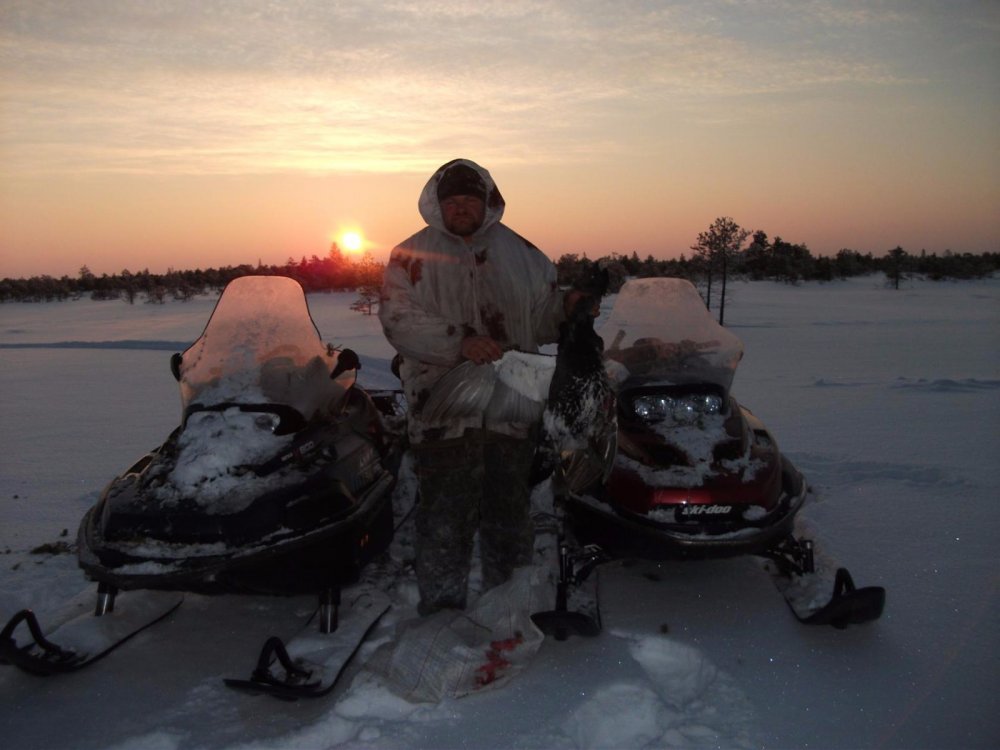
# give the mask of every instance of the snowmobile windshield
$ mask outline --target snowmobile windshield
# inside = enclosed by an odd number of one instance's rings
[[[324,344],[311,317],[303,290],[296,281],[284,277],[251,276],[234,279],[223,292],[202,335],[182,355],[178,372],[184,413],[228,405],[267,409],[293,409],[306,419],[336,404],[353,383],[355,372],[352,368],[331,381],[331,373],[337,365],[338,353]]]
[[[683,385],[697,383],[716,384],[728,392],[743,351],[742,341],[716,322],[693,285],[686,280],[673,278],[630,279],[621,288],[609,317],[598,331],[604,342],[607,368],[612,381],[620,387],[627,382],[629,386],[660,384]]]

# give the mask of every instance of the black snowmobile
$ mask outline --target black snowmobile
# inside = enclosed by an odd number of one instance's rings
[[[733,397],[730,387],[744,348],[736,336],[715,322],[693,285],[679,278],[631,279],[620,290],[610,315],[599,331],[608,385],[614,394],[614,415],[601,420],[607,433],[591,432],[586,447],[564,452],[561,500],[570,543],[562,550],[560,591],[556,612],[566,609],[566,591],[602,559],[627,557],[657,560],[757,555],[765,559],[779,589],[800,621],[842,627],[879,618],[886,594],[881,587],[856,588],[848,571],[814,548],[797,527],[797,516],[808,496],[808,484],[761,421]],[[567,623],[553,612],[542,619],[558,632],[566,633]],[[584,620],[570,618],[569,632],[596,632]],[[579,333],[560,342],[560,349],[587,338]]]
[[[393,525],[391,497],[400,441],[387,439],[376,398],[385,410],[392,410],[392,400],[354,386],[359,359],[351,350],[338,351],[322,343],[300,286],[289,278],[255,276],[236,279],[226,287],[201,337],[182,354],[174,355],[170,366],[181,387],[182,422],[163,445],[143,457],[106,487],[96,505],[85,515],[78,532],[79,563],[90,579],[122,589],[159,589],[213,592],[237,590],[290,593],[353,581],[366,561],[389,544]]]
[[[0,632],[0,661],[42,675],[75,671],[89,665],[176,610],[186,592],[218,593],[319,594],[317,625],[288,642],[268,638],[250,680],[226,680],[234,687],[293,698],[326,694],[370,628],[389,607],[388,597],[376,587],[364,585],[347,588],[341,609],[341,587],[356,582],[364,565],[389,545],[393,532],[392,492],[404,444],[401,410],[396,391],[369,393],[354,385],[360,363],[356,353],[322,344],[301,287],[290,278],[240,277],[225,288],[200,339],[170,362],[181,389],[182,424],[163,443],[112,481],[81,521],[78,534],[79,565],[98,585],[97,607],[90,611],[74,600],[66,620],[53,631],[44,630],[30,609],[16,613]],[[277,678],[270,670],[276,661],[286,670]],[[129,592],[115,607],[119,589]]]

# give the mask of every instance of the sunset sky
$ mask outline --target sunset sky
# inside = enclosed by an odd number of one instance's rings
[[[899,244],[911,253],[1000,251],[1000,3],[995,0],[662,0],[477,1],[332,0],[0,0],[0,277],[75,275],[84,263],[96,274],[266,263],[326,253],[332,240],[355,230],[378,259],[421,226],[417,195],[433,169],[456,156],[470,158],[489,168],[507,200],[505,222],[555,258],[566,252],[679,256],[720,215],[827,255],[845,247],[880,255]]]

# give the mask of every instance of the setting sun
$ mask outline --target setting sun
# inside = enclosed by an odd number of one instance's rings
[[[356,231],[349,231],[341,234],[339,241],[340,246],[346,251],[354,253],[361,251],[364,243],[362,235]]]

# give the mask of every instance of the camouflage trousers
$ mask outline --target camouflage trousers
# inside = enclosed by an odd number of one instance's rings
[[[479,532],[484,591],[506,581],[516,567],[531,563],[534,533],[530,512],[529,476],[535,448],[534,440],[518,439],[483,430],[467,430],[463,437],[414,446],[420,495],[416,511],[416,573],[421,599],[419,610],[423,616],[443,608],[465,608],[475,533]]]

